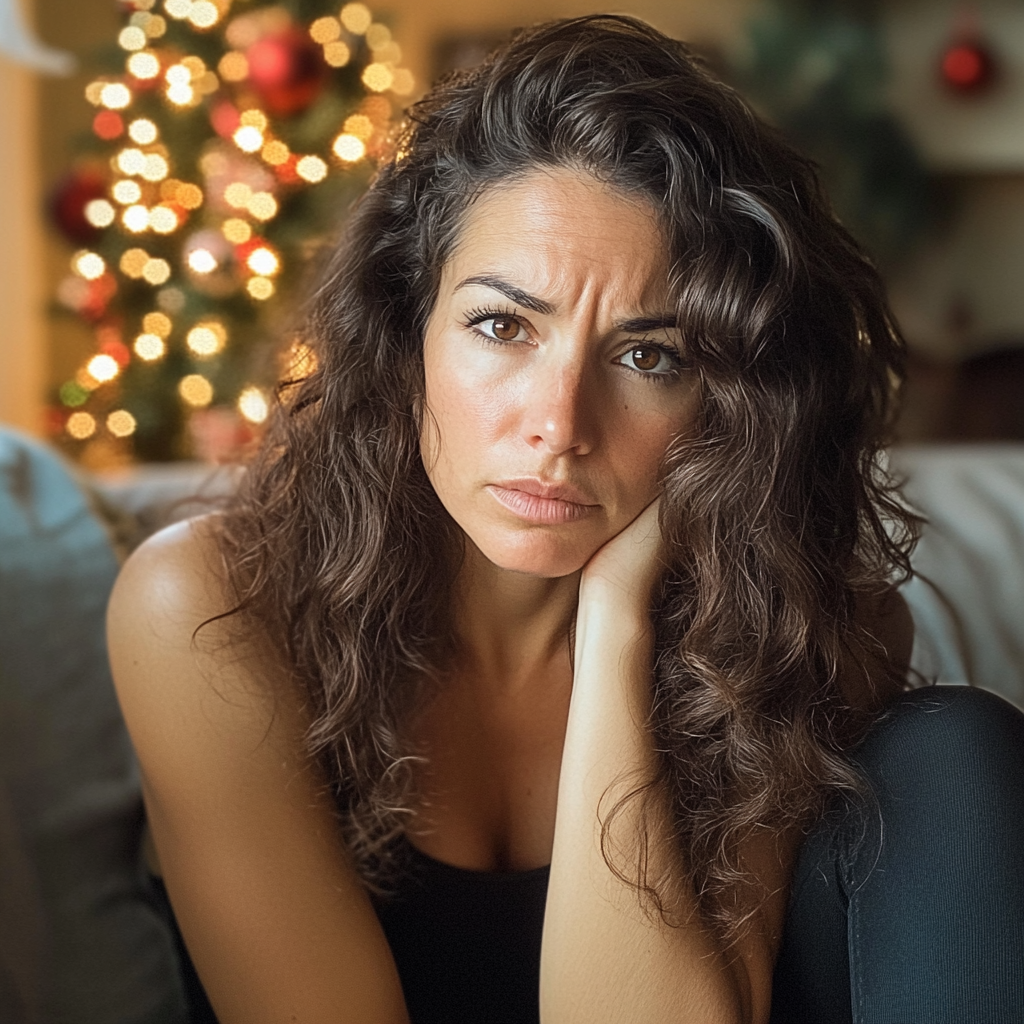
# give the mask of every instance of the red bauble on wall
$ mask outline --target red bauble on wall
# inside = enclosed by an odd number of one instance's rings
[[[998,64],[995,53],[982,31],[978,12],[973,4],[964,4],[955,17],[954,27],[949,40],[939,57],[938,68],[940,81],[948,91],[965,96],[977,95],[986,92],[995,82],[998,76]]]
[[[106,177],[100,170],[90,167],[81,167],[73,170],[57,183],[50,196],[49,209],[54,223],[70,242],[78,245],[92,243],[101,232],[86,219],[85,210],[88,203],[106,195],[108,184]]]
[[[275,116],[286,117],[299,113],[309,107],[321,93],[329,69],[322,58],[322,49],[302,29],[294,28],[277,34],[266,36],[254,43],[246,52],[249,70],[249,82],[259,95],[268,112]]]

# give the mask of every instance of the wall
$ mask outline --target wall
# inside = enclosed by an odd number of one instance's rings
[[[0,422],[34,432],[40,432],[45,359],[39,235],[37,211],[39,203],[36,152],[36,85],[33,75],[0,54],[0,318]]]
[[[583,0],[479,0],[384,0],[378,3],[367,0],[378,15],[387,18],[402,46],[406,60],[422,84],[427,82],[433,69],[433,42],[453,34],[509,29],[549,19],[612,11],[632,14],[647,20],[666,33],[689,40],[723,46],[738,32],[748,12],[754,5],[753,0],[716,0],[712,3],[701,0],[641,0],[612,4]]]

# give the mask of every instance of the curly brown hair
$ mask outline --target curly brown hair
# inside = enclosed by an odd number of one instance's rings
[[[881,463],[905,351],[876,269],[832,213],[812,164],[795,152],[682,44],[629,17],[594,16],[545,24],[520,33],[477,68],[449,76],[411,109],[393,154],[351,213],[310,305],[303,332],[319,363],[306,378],[287,382],[266,438],[219,530],[220,544],[245,628],[263,631],[282,649],[313,720],[307,743],[333,784],[349,849],[369,887],[385,885],[414,794],[406,723],[450,658],[452,588],[464,540],[432,489],[421,461],[416,409],[423,392],[422,340],[442,272],[470,204],[489,189],[544,165],[576,168],[654,205],[671,248],[672,286],[687,358],[699,373],[703,401],[696,432],[674,444],[664,461],[662,527],[671,561],[655,606],[656,660],[651,729],[660,758],[659,785],[671,800],[673,842],[684,851],[703,913],[725,935],[734,935],[745,913],[735,893],[747,883],[739,851],[752,832],[804,826],[836,791],[856,791],[858,777],[844,755],[866,723],[844,700],[839,675],[844,659],[886,655],[853,614],[859,595],[878,594],[907,574],[915,528]],[[641,871],[638,887],[658,896]]]

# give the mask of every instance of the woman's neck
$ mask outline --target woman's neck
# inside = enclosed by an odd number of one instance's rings
[[[578,601],[579,573],[559,578],[543,578],[502,569],[485,558],[468,539],[465,558],[455,584],[455,628],[459,643],[458,669],[472,674],[475,685],[491,686],[502,691],[520,690],[541,682],[558,664],[568,664],[569,639]]]

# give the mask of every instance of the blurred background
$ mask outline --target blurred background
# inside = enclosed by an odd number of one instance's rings
[[[0,421],[47,438],[88,468],[101,471],[141,461],[230,460],[258,433],[271,381],[285,368],[269,356],[271,339],[287,336],[308,257],[365,183],[392,120],[445,69],[472,64],[520,24],[608,9],[587,0],[385,0],[370,4],[244,0],[0,0],[0,302],[5,322],[0,348]],[[913,354],[901,434],[907,442],[1024,439],[1024,19],[1024,0],[634,0],[614,6],[690,43],[820,163],[839,214],[882,266]],[[296,335],[288,359],[309,359]]]

